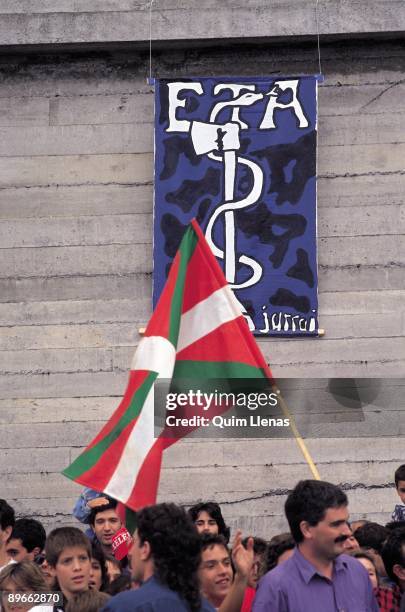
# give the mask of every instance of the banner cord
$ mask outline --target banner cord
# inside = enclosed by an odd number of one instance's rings
[[[150,0],[149,9],[149,83],[152,83],[152,9],[154,1],[155,0]]]
[[[322,75],[321,62],[320,40],[319,16],[319,0],[316,0],[316,7],[315,11],[316,15],[317,40],[318,58],[318,63],[319,75]]]
[[[154,0],[150,0],[149,7],[149,83],[153,83],[152,72],[152,13]],[[322,75],[321,60],[320,39],[319,16],[319,0],[316,0],[315,14],[316,16],[317,41],[318,59],[318,65],[319,75]]]

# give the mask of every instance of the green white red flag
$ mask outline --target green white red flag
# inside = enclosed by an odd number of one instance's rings
[[[163,451],[179,438],[154,437],[154,420],[153,387],[157,378],[225,379],[230,378],[272,378],[270,370],[241,312],[240,307],[229,286],[197,223],[193,221],[185,233],[171,268],[164,290],[133,358],[127,390],[118,408],[100,432],[83,452],[63,473],[74,481],[115,498],[134,511],[156,502]]]

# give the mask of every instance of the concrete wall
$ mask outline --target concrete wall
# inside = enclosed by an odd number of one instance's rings
[[[152,1],[152,40],[159,44],[176,43],[189,41],[193,44],[226,42],[257,39],[268,40],[313,36],[318,30],[324,36],[332,37],[368,35],[402,34],[405,29],[405,13],[402,0],[327,0],[318,3],[318,11],[316,0],[249,0],[245,4],[237,0],[144,0],[86,0],[79,2],[72,0],[38,0],[34,3],[29,0],[0,0],[0,40],[2,45],[12,48],[24,45],[63,45],[123,43],[142,44],[149,40],[150,6]]]
[[[119,13],[114,2],[96,3],[98,20],[120,19],[120,28],[108,37],[95,28],[79,30],[65,27],[69,17],[73,27],[89,14],[69,13],[74,3],[41,1],[41,14],[29,14],[23,1],[16,16],[14,3],[1,0],[0,40],[5,50],[25,50],[15,45],[34,45],[32,52],[0,56],[0,121],[0,400],[1,496],[11,500],[19,513],[35,514],[49,526],[71,522],[70,511],[79,488],[58,474],[110,417],[126,385],[128,367],[139,336],[137,332],[150,316],[153,148],[153,91],[146,83],[149,53],[143,49],[111,51],[113,41],[145,42],[145,21],[129,35],[130,21],[122,18],[138,13],[145,20],[145,10],[129,0]],[[326,80],[319,92],[319,198],[318,226],[320,323],[327,333],[320,339],[266,340],[259,342],[277,377],[405,377],[405,295],[404,202],[405,175],[404,86],[405,52],[402,39],[325,42],[322,47],[322,65]],[[265,536],[284,528],[282,506],[287,490],[309,473],[293,441],[226,440],[222,442],[192,441],[176,444],[165,457],[160,497],[189,504],[206,497],[219,499],[230,522]],[[201,26],[198,34],[175,20],[170,35],[159,30],[156,36],[174,43],[185,36],[195,37],[193,49],[161,48],[153,56],[155,76],[234,74],[300,74],[317,72],[316,44],[303,38],[313,32],[313,20],[292,22],[286,35],[297,34],[293,44],[276,45],[254,39],[266,36],[258,16],[266,3],[256,2],[252,13],[228,3],[222,5],[211,31]],[[377,408],[366,411],[367,437],[359,439],[355,423],[341,439],[331,424],[329,436],[308,442],[323,478],[342,483],[348,489],[353,514],[386,520],[396,500],[391,483],[395,466],[403,461],[404,407],[396,394],[387,398],[380,417]],[[348,36],[373,31],[372,10],[364,11],[364,3],[332,3],[327,33],[346,31]],[[155,15],[161,26],[180,11],[187,14],[181,2],[166,3]],[[241,30],[225,30],[221,46],[209,46],[211,38],[220,37],[223,10]],[[384,32],[402,31],[401,13],[388,11]],[[345,15],[350,4],[362,10],[364,31]],[[61,43],[87,44],[80,53],[61,54]],[[286,2],[273,36],[281,36],[290,3]],[[243,47],[231,39],[244,36],[243,15],[248,16]],[[303,16],[309,8],[306,2],[293,3]],[[94,50],[89,44],[104,41],[104,50]],[[189,3],[191,16],[198,15],[197,3]],[[53,55],[37,55],[40,50],[51,50]],[[375,3],[386,8],[399,3]]]

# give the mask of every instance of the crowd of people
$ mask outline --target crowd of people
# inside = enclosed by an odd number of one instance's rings
[[[287,497],[284,511],[291,531],[276,535],[269,541],[256,537],[243,537],[238,530],[230,543],[230,531],[216,502],[201,502],[186,510],[178,505],[165,503],[143,508],[136,514],[136,528],[130,539],[121,538],[120,542],[126,542],[125,555],[117,554],[118,536],[124,532],[116,500],[86,488],[77,503],[72,514],[88,528],[58,527],[47,534],[39,521],[33,518],[15,518],[15,511],[6,500],[0,500],[0,587],[2,612],[61,612],[211,612],[215,610],[224,612],[405,612],[405,464],[395,471],[395,484],[400,500],[386,526],[365,520],[349,523],[348,500],[344,490],[330,483],[314,480],[300,481]]]

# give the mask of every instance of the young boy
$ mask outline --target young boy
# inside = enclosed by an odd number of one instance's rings
[[[254,560],[253,538],[246,539],[246,547],[242,546],[242,533],[238,530],[232,550],[232,559],[224,536],[217,534],[203,534],[202,539],[202,549],[200,566],[198,572],[201,593],[215,609],[238,610],[247,609],[242,607],[249,578],[251,574]],[[235,568],[234,573],[233,564]]]
[[[77,594],[88,590],[91,567],[91,548],[89,540],[79,529],[72,527],[64,527],[53,530],[49,535],[45,547],[46,559],[54,574],[64,599],[63,605],[58,605],[56,610],[63,610],[68,602]]]
[[[405,521],[405,463],[396,470],[395,475],[395,484],[397,491],[402,503],[396,505],[394,511],[392,515],[392,520],[395,522],[401,521]]]
[[[42,524],[37,520],[29,518],[22,518],[16,520],[10,537],[6,546],[6,551],[9,556],[17,562],[28,561],[34,561],[35,557],[41,553],[44,547],[46,539],[46,533]]]

